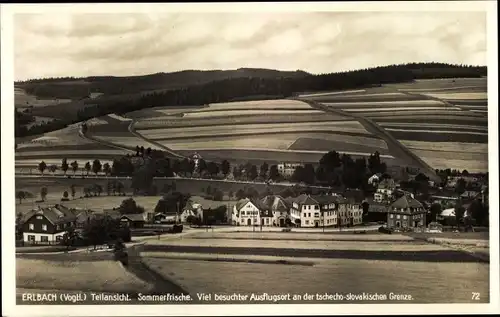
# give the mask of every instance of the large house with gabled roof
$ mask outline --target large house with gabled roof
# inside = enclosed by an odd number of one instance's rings
[[[234,205],[232,215],[232,222],[234,225],[249,226],[273,226],[273,215],[270,207],[266,205],[260,200],[256,199],[245,198],[240,200]]]
[[[388,209],[387,218],[387,226],[391,228],[403,228],[407,229],[418,228],[425,226],[426,221],[425,219],[426,215],[426,211],[423,205],[419,201],[408,195],[404,195],[391,204]]]
[[[36,243],[42,244],[57,243],[62,239],[68,228],[76,225],[77,216],[74,210],[61,205],[54,205],[56,206],[40,208],[40,207],[29,212],[22,218],[23,226],[23,240],[26,242],[35,244]]]
[[[272,213],[273,216],[272,223],[273,226],[285,227],[288,223],[290,218],[289,219],[290,204],[282,197],[278,195],[269,195],[264,197],[261,201],[264,205],[268,207]]]

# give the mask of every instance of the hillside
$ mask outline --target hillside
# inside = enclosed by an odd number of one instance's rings
[[[57,78],[33,80],[16,83],[16,87],[38,98],[62,99],[67,98],[69,102],[59,102],[38,107],[30,107],[24,115],[52,118],[57,120],[28,127],[16,123],[16,136],[34,135],[60,129],[65,125],[112,113],[120,114],[151,107],[197,106],[217,102],[227,102],[233,100],[263,99],[269,95],[271,99],[292,97],[301,92],[329,91],[378,86],[393,83],[410,82],[417,79],[479,77],[488,75],[486,67],[479,67],[433,63],[411,63],[413,64],[394,65],[336,73],[312,75],[302,71],[287,72],[265,69],[243,68],[235,70],[221,70],[205,71],[189,70],[171,73],[161,73],[142,76],[122,77]],[[88,97],[92,93],[102,93],[95,98]]]

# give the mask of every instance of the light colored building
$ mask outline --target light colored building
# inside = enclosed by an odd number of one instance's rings
[[[353,200],[350,200],[347,205],[348,215],[350,219],[350,225],[354,226],[359,225],[363,222],[363,211],[362,204],[357,202]]]
[[[378,183],[378,186],[376,191],[374,194],[374,201],[378,202],[382,202],[386,200],[390,200],[392,197],[396,188],[396,185],[393,179],[384,179]]]
[[[74,210],[61,205],[57,205],[50,207],[38,208],[26,213],[22,220],[23,232],[23,240],[26,242],[36,244],[41,244],[58,243],[63,237],[66,232],[67,228],[76,226],[76,222],[77,218]]]
[[[248,226],[273,226],[273,215],[270,209],[259,200],[246,198],[238,201],[233,208],[232,217],[231,217],[233,225]]]
[[[291,177],[297,168],[298,167],[303,166],[303,164],[301,163],[280,163],[277,165],[278,171],[282,176],[287,177]]]
[[[273,216],[272,225],[274,226],[285,227],[290,221],[289,212],[290,214],[290,204],[282,197],[278,195],[270,195],[265,197],[261,200],[263,204],[267,206],[271,211]]]

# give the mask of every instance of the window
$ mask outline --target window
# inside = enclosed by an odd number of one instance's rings
[[[315,217],[319,217],[319,213],[315,213],[314,215]]]
[[[58,235],[57,237],[56,235],[56,241],[58,241],[62,240],[62,236]]]
[[[33,235],[28,235],[28,241],[33,242],[35,242],[35,236]]]
[[[42,230],[45,231],[47,231],[47,225],[43,224],[42,226]]]
[[[40,220],[44,218],[40,215],[39,215],[35,217],[37,218],[36,219]]]
[[[242,217],[243,216],[245,215],[245,211],[243,210],[241,213]]]
[[[315,210],[318,210],[319,208],[318,204],[317,206],[316,204],[314,207]]]
[[[406,214],[405,216],[404,214],[403,219],[406,220],[407,218]]]
[[[392,219],[394,215],[392,214],[390,214],[390,218]]]
[[[311,213],[308,213],[308,217],[311,217]]]
[[[34,224],[29,224],[29,230],[34,230]]]
[[[61,226],[60,225],[56,225],[56,230],[60,230],[61,228]]]
[[[400,219],[400,215],[397,215],[397,219]]]
[[[48,242],[48,236],[41,236],[41,242]]]
[[[307,217],[307,213],[303,213],[303,217]]]

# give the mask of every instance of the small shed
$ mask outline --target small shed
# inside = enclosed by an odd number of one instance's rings
[[[140,228],[144,227],[145,222],[145,218],[144,214],[124,214],[120,219],[121,223],[129,227],[134,228]]]

